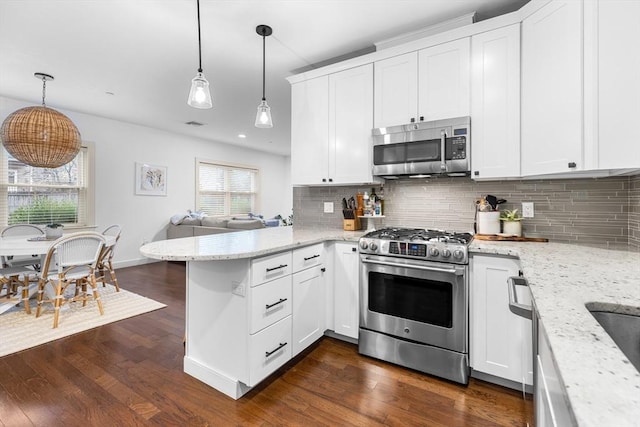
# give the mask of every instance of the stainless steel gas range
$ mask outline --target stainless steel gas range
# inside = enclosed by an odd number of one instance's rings
[[[361,263],[360,286],[360,314],[359,353],[465,384],[468,384],[469,368],[468,343],[468,307],[469,303],[468,274],[468,246],[472,238],[472,234],[408,228],[385,228],[368,233],[359,240]]]

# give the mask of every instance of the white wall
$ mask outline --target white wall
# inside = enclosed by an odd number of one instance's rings
[[[253,166],[260,170],[260,197],[257,211],[269,218],[279,214],[286,218],[292,211],[292,190],[290,182],[290,158],[176,134],[156,129],[60,109],[66,115],[76,124],[84,141],[91,141],[95,147],[96,230],[101,231],[108,225],[118,223],[124,230],[115,255],[115,261],[118,266],[127,266],[147,262],[137,251],[143,240],[164,240],[166,235],[165,229],[171,215],[195,208],[195,157]],[[135,161],[167,166],[167,196],[140,196],[134,194],[134,169]],[[0,97],[0,122],[17,109],[33,105],[18,100]]]

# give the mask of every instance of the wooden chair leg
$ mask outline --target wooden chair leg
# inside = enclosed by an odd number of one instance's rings
[[[29,283],[30,285],[29,277],[25,276],[24,281],[22,287],[22,300],[24,305],[25,311],[27,314],[31,314],[31,310],[29,300]]]
[[[60,307],[61,308],[63,295],[62,294],[62,287],[61,280],[57,280],[56,285],[55,291],[54,308],[54,318],[53,327],[54,329],[58,327]]]
[[[104,312],[101,300],[100,295],[97,288],[97,283],[95,279],[95,276],[91,276],[89,280],[90,280],[90,284],[92,289],[93,295],[93,297],[96,301],[99,309],[100,315],[104,315]]]
[[[43,302],[44,292],[44,286],[45,288],[47,282],[42,279],[40,279],[38,284],[37,297],[37,299],[36,318],[40,316],[41,312],[41,307]]]
[[[111,277],[112,283],[115,287],[117,292],[121,291],[120,290],[117,278],[111,262],[110,260],[108,263],[110,275]]]

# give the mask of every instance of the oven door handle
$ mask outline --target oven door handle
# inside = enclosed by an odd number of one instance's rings
[[[517,276],[507,278],[509,298],[509,307],[510,311],[518,316],[522,317],[526,319],[532,319],[532,307],[519,303],[517,299],[517,295],[516,286],[523,286],[528,287],[527,279]]]
[[[434,267],[412,264],[407,264],[397,263],[386,261],[379,261],[373,260],[369,258],[363,258],[361,262],[367,263],[394,267],[409,268],[428,271],[460,275],[464,274],[464,269],[446,268]]]

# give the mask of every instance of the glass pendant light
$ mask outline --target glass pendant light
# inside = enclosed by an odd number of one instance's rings
[[[192,80],[191,88],[187,103],[192,107],[202,109],[207,109],[212,108],[212,101],[210,93],[209,84],[203,73],[201,62],[201,42],[200,19],[200,15],[199,0],[197,0],[197,12],[199,56],[199,66],[197,74]]]
[[[260,25],[255,28],[258,35],[262,36],[263,40],[263,94],[262,99],[257,109],[257,113],[255,122],[255,126],[259,128],[272,128],[273,125],[270,108],[267,103],[265,95],[265,44],[266,36],[272,35],[272,28],[266,25]]]

